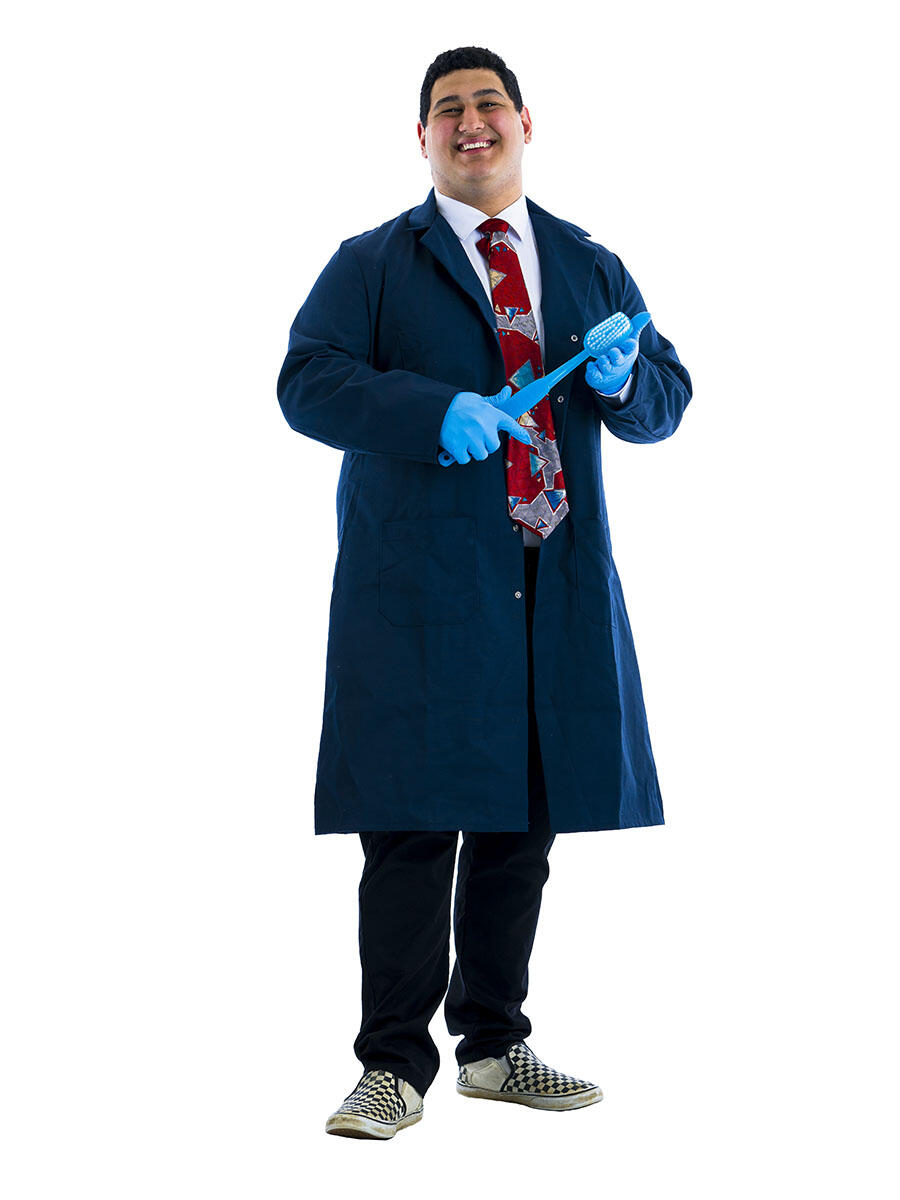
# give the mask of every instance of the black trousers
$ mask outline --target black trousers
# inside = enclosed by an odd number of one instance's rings
[[[525,558],[529,731],[528,832],[462,832],[453,919],[456,960],[451,976],[449,969],[450,908],[459,831],[360,832],[365,861],[359,887],[359,942],[362,971],[362,1022],[353,1050],[365,1069],[384,1067],[409,1082],[424,1096],[439,1070],[439,1052],[427,1028],[442,1000],[449,1033],[463,1036],[455,1051],[459,1065],[503,1053],[513,1042],[527,1038],[533,1028],[521,1008],[528,990],[528,966],[538,921],[542,889],[549,875],[548,854],[555,837],[551,830],[533,704],[532,624],[539,548],[523,547]]]

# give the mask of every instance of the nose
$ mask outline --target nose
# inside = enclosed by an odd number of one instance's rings
[[[460,120],[459,125],[459,132],[463,134],[484,128],[484,121],[481,117],[477,109],[473,106],[464,110],[463,116]]]

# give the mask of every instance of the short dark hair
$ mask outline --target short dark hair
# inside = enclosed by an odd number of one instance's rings
[[[427,118],[431,105],[432,86],[440,78],[456,70],[477,69],[486,69],[494,71],[499,77],[517,112],[521,112],[523,105],[519,86],[515,75],[506,65],[500,56],[486,48],[474,46],[466,46],[443,52],[436,57],[427,70],[420,93],[420,120],[423,126],[427,126]]]

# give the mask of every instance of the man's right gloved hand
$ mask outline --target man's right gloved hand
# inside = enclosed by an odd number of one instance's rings
[[[526,429],[513,418],[495,406],[508,400],[512,394],[512,389],[507,384],[497,396],[485,397],[473,392],[459,392],[452,400],[445,415],[439,436],[439,443],[462,465],[473,459],[483,460],[500,447],[498,430],[502,429],[525,444],[531,445],[531,439]]]

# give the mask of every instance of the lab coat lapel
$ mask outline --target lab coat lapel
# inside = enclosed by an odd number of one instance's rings
[[[544,328],[544,368],[546,374],[557,368],[582,349],[590,287],[596,256],[596,247],[581,239],[588,236],[583,230],[557,219],[525,197],[537,246],[541,277],[541,312]],[[558,395],[569,396],[572,382],[577,372],[585,370],[583,364],[552,389],[550,395],[556,436],[559,447],[563,445],[568,403],[560,404],[555,401]]]
[[[499,337],[492,307],[484,288],[458,238],[446,221],[437,211],[433,188],[426,201],[411,212],[409,220],[413,228],[427,227],[420,241],[447,270],[459,287],[473,299],[494,334],[499,352]]]

